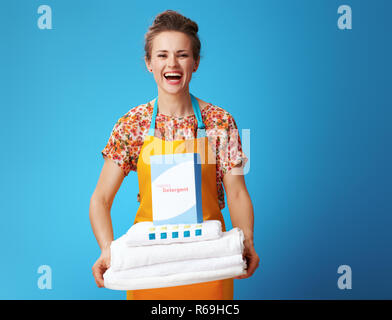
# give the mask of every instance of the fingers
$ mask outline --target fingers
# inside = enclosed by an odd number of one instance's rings
[[[251,277],[257,268],[258,268],[260,259],[259,258],[255,251],[254,254],[251,255],[246,257],[248,266],[246,270],[247,271],[246,274],[239,276],[233,278],[235,279],[243,279]]]
[[[253,274],[259,265],[259,260],[260,260],[257,254],[255,254],[250,260],[248,269],[249,277]]]
[[[104,283],[103,274],[106,270],[106,268],[99,262],[95,264],[94,265],[92,268],[92,272],[96,283],[99,288],[104,287]]]
[[[111,249],[107,250],[106,249],[102,251],[101,255],[95,263],[92,268],[92,270],[93,276],[98,287],[100,288],[104,287],[104,280],[103,275],[110,266],[110,250]]]

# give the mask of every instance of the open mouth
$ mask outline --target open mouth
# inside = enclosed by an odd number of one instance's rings
[[[177,81],[181,79],[182,78],[182,74],[178,73],[174,73],[168,72],[169,73],[165,73],[164,76],[167,80],[172,81]]]

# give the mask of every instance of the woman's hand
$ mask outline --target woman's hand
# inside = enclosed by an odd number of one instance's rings
[[[110,267],[110,247],[107,248],[102,250],[101,256],[98,259],[95,263],[92,268],[93,275],[97,285],[99,288],[104,287],[104,282],[103,275],[108,268]]]
[[[111,207],[115,196],[124,178],[124,174],[121,168],[112,160],[105,157],[105,162],[98,181],[97,186],[91,198],[89,211],[92,228],[98,244],[102,251],[101,255],[92,268],[93,275],[98,287],[104,287],[103,273],[110,267],[110,245],[113,240],[113,232],[110,214]]]
[[[253,243],[245,240],[244,245],[245,245],[244,249],[243,256],[246,260],[247,264],[247,274],[235,277],[233,278],[236,279],[243,279],[248,278],[253,275],[253,274],[257,268],[258,268],[260,259],[258,255],[255,250]]]
[[[246,186],[241,166],[236,166],[237,172],[234,174],[229,173],[224,176],[223,181],[227,196],[227,201],[233,228],[236,227],[240,228],[244,233],[245,240],[244,243],[244,250],[243,255],[247,263],[247,274],[233,278],[236,279],[244,279],[253,275],[259,264],[260,259],[254,248],[253,239],[254,221],[253,206],[248,192]],[[239,175],[238,169],[241,171]]]

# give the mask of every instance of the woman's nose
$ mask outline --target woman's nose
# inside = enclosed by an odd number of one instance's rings
[[[177,65],[177,59],[175,55],[169,55],[168,62],[168,66],[172,67]]]

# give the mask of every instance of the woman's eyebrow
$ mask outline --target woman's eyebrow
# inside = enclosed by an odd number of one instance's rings
[[[166,50],[158,50],[155,52],[169,52]],[[177,50],[177,52],[186,52],[189,50]]]

